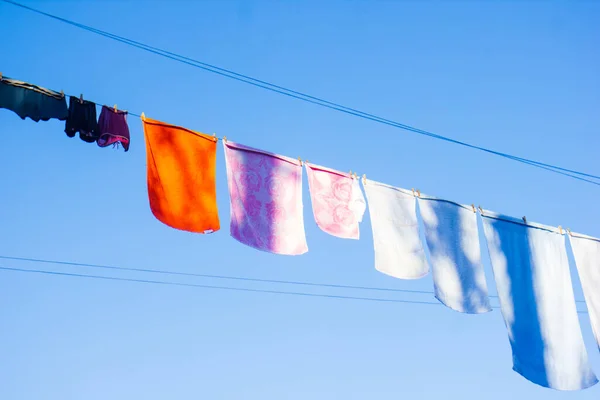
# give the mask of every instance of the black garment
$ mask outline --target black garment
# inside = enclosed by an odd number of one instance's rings
[[[99,136],[99,132],[96,114],[96,104],[92,102],[84,100],[83,101],[71,95],[69,103],[68,117],[65,126],[65,133],[72,138],[78,132],[81,139],[86,142],[91,143],[96,142]]]
[[[66,120],[68,113],[66,101],[64,95],[35,85],[4,77],[0,81],[0,108],[4,108],[13,111],[24,120],[28,117],[37,122],[41,120],[46,121],[53,119]]]

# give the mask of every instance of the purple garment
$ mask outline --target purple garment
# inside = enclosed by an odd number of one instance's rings
[[[100,136],[97,140],[97,144],[101,147],[106,147],[112,144],[121,143],[125,151],[129,150],[130,134],[126,118],[127,116],[127,111],[115,110],[107,106],[103,106],[98,122]]]

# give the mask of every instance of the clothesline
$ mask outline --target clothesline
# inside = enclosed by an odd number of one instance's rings
[[[534,223],[527,221],[526,217],[522,217],[521,220],[524,225],[531,227],[545,229],[552,229],[554,228]],[[127,112],[128,115],[132,115],[143,121],[145,118],[145,112],[138,113],[134,113],[128,110],[120,109],[120,111]],[[86,100],[94,103],[95,104],[102,104],[91,100],[83,98],[83,94],[77,96],[70,94],[66,94],[61,89],[60,93],[64,96],[67,96],[82,100]],[[474,207],[476,206],[472,203],[471,206],[474,212],[478,211],[483,214],[484,210],[481,206]],[[213,137],[220,141],[227,141],[227,136],[220,137],[213,133]],[[412,194],[415,196],[421,197],[421,193],[419,189],[412,189]],[[356,178],[360,175],[356,171],[350,170],[349,173]],[[300,163],[308,163],[308,159],[303,159],[299,156],[298,159]],[[362,178],[363,185],[365,184],[367,175],[363,173]],[[507,221],[514,222],[519,220],[511,216]],[[561,233],[563,232],[563,228],[561,224],[556,228]],[[571,235],[573,234],[569,228],[565,228],[565,232]],[[496,214],[496,218],[504,219],[506,217],[502,215]],[[0,81],[2,80],[3,76],[0,71]],[[113,108],[117,109],[117,103],[113,106]],[[443,200],[446,201],[454,202],[450,200]],[[104,105],[107,107],[112,107],[108,105]],[[582,235],[590,238],[590,236],[584,235]],[[593,238],[596,240],[600,240],[600,239]]]

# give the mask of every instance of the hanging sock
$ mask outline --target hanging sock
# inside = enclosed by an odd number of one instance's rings
[[[375,268],[382,273],[401,279],[417,279],[426,275],[429,270],[423,246],[420,239],[416,209],[416,199],[410,192],[370,180],[364,178],[363,183],[367,199],[373,234],[375,258]]]
[[[358,182],[352,175],[312,164],[305,163],[307,172],[313,212],[317,225],[325,232],[337,237],[351,239],[359,239],[359,226],[366,208],[366,203]]]
[[[24,120],[28,117],[38,123],[40,120],[47,121],[51,119],[57,119],[63,121],[67,119],[68,111],[65,97],[62,93],[58,93],[32,84],[8,78],[4,76],[0,78],[0,108],[4,108],[13,111]]]
[[[530,223],[526,224],[521,220],[483,211],[483,224],[497,287],[502,312],[508,332],[513,356],[513,370],[532,382],[545,387],[560,390],[581,390],[596,384],[597,380],[590,366],[579,323],[570,275],[564,237],[555,228]]]
[[[302,195],[302,166],[299,160],[266,152],[224,140],[224,145],[231,210],[231,221],[230,226],[231,236],[242,243],[254,248],[272,253],[288,255],[299,255],[308,251],[304,229]]]
[[[595,238],[579,234],[571,233],[569,237],[585,298],[589,316],[598,347],[600,348],[600,239]]]
[[[106,147],[118,142],[120,142],[123,147],[125,152],[128,151],[130,142],[130,134],[127,122],[128,111],[117,110],[103,105],[98,122],[100,136],[97,140],[98,147]]]
[[[78,131],[79,133],[80,139],[88,143],[96,142],[99,136],[99,130],[97,120],[96,107],[95,103],[70,96],[68,115],[65,126],[65,132],[69,137],[73,138]]]
[[[196,233],[211,233],[220,229],[216,197],[216,182],[215,175],[217,138],[169,124],[143,117],[142,120],[146,145],[147,167],[147,183],[150,207],[153,214],[158,220],[173,228]]]
[[[418,200],[421,216],[423,221],[425,238],[430,254],[429,260],[432,272],[436,298],[445,305],[454,310],[465,313],[477,314],[491,311],[486,280],[482,263],[477,222],[477,215],[472,208],[448,201],[424,196],[420,196]]]

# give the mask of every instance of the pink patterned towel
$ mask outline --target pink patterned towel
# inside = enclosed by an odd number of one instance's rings
[[[260,250],[278,254],[299,255],[308,251],[304,229],[302,195],[302,167],[300,161],[291,158],[262,151],[228,141],[224,141],[225,158],[230,196],[231,216],[230,228],[231,236],[242,243]]]
[[[313,211],[317,225],[324,231],[336,237],[351,239],[359,239],[359,226],[366,208],[366,204],[358,179],[354,179],[350,174],[311,164],[305,163],[307,171]]]

